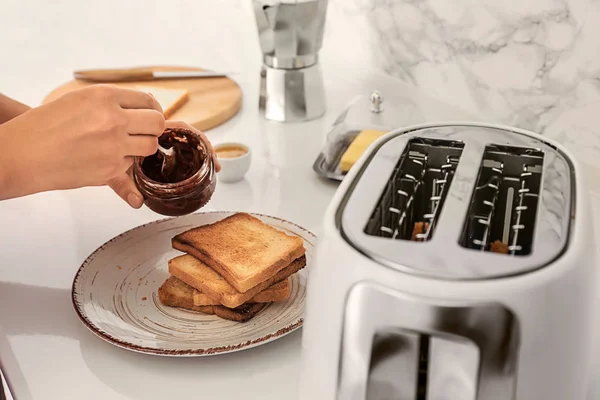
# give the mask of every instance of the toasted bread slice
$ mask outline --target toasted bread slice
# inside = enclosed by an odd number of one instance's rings
[[[280,271],[273,277],[244,293],[239,292],[220,275],[201,261],[189,255],[181,255],[169,261],[169,272],[181,280],[225,306],[231,308],[237,307],[245,303],[264,290],[276,283],[284,280],[296,272],[305,267],[307,257],[303,256],[298,259],[293,261],[289,266]]]
[[[411,236],[411,240],[414,241],[423,241],[423,239],[421,238],[417,238],[417,235],[426,233],[429,227],[429,223],[428,222],[424,222],[420,221],[422,222],[417,222],[414,224],[413,231]]]
[[[209,314],[213,314],[212,306],[195,306],[193,300],[193,294],[195,289],[173,276],[171,276],[159,287],[158,292],[159,299],[161,303],[167,306],[176,307]]]
[[[290,298],[290,287],[289,280],[285,280],[277,283],[259,293],[244,304],[280,302],[285,301]],[[206,294],[194,289],[193,298],[194,306],[222,305],[216,300],[215,300]]]
[[[305,254],[303,239],[296,236],[290,236],[285,233],[274,228],[255,217],[245,213],[237,213],[215,223],[198,227],[179,234],[172,239],[173,248],[188,253],[216,271],[240,293],[245,293],[271,278],[298,258]],[[266,287],[262,286],[261,292]]]
[[[173,276],[170,276],[161,286],[158,291],[160,301],[165,305],[200,312],[206,314],[214,314],[221,318],[239,322],[247,322],[255,316],[266,307],[267,303],[263,303],[245,304],[233,309],[218,305],[193,306],[193,293],[195,289]]]
[[[508,244],[505,243],[499,240],[497,240],[490,244],[490,249],[492,252],[508,254],[509,253]]]
[[[254,317],[268,305],[268,303],[255,303],[253,304],[245,304],[233,309],[228,308],[223,306],[211,306],[214,314],[221,318],[239,322],[246,322]]]

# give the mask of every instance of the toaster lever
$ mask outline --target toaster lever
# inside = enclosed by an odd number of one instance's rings
[[[516,363],[518,355],[520,330],[518,321],[509,309],[495,303],[451,302],[405,294],[377,284],[363,282],[358,284],[350,291],[346,306],[341,350],[338,400],[485,400],[492,399],[513,400],[516,386]]]
[[[377,333],[374,338],[369,369],[369,376],[367,382],[367,399],[417,399],[417,383],[419,375],[417,365],[419,365],[421,339],[419,335],[414,333],[389,331]]]
[[[479,351],[475,343],[465,340],[435,336],[430,339],[426,394],[425,400],[476,400],[479,364]]]
[[[375,334],[372,346],[366,399],[375,400],[399,399],[406,400],[476,400],[476,391],[478,379],[479,353],[477,346],[472,342],[460,339],[427,335],[404,331],[386,331]]]

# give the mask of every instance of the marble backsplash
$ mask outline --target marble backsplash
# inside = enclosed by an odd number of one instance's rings
[[[595,131],[600,124],[600,40],[600,1],[591,0],[330,0],[330,17],[328,22],[338,34],[336,40],[352,40],[355,57],[448,103],[459,107],[487,121],[512,125],[545,134],[565,144],[587,164],[600,167],[600,136]]]

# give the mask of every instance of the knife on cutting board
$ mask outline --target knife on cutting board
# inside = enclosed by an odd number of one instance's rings
[[[124,68],[122,69],[101,69],[79,70],[74,72],[74,78],[81,80],[100,82],[116,82],[143,81],[173,79],[183,79],[204,78],[225,77],[231,74],[226,73],[211,71],[156,71],[149,68]]]

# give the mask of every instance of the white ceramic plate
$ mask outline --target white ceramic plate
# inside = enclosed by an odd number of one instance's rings
[[[300,328],[303,322],[307,278],[316,238],[312,233],[292,223],[273,217],[253,213],[264,222],[288,233],[298,235],[304,239],[307,261],[306,267],[291,277],[291,298],[286,302],[270,304],[251,320],[244,323],[229,321],[217,317],[165,306],[159,302],[157,289],[169,277],[167,261],[181,253],[171,248],[171,238],[177,234],[194,227],[214,222],[232,214],[231,212],[209,212],[161,220],[137,227],[118,236],[103,245],[88,257],[75,276],[72,291],[72,298],[75,309],[82,322],[94,333],[106,341],[129,350],[146,353],[171,356],[201,356],[225,353],[251,348],[275,340]]]

